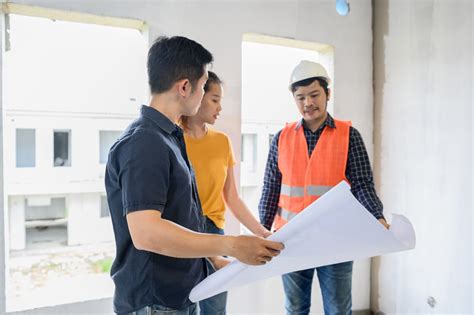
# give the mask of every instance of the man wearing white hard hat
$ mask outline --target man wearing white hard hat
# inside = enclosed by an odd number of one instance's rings
[[[367,152],[360,133],[348,122],[335,119],[327,113],[327,103],[331,96],[330,86],[331,82],[326,70],[321,64],[304,60],[295,67],[291,75],[289,87],[302,118],[300,121],[288,124],[276,134],[272,141],[265,171],[263,192],[259,205],[260,220],[267,229],[279,229],[305,208],[342,180],[347,181],[351,186],[352,193],[365,207],[372,214],[387,228],[389,227],[382,214],[383,207],[375,191],[372,172]],[[286,298],[285,305],[287,314],[309,314],[311,303],[311,290],[314,273],[316,270],[321,290],[325,315],[351,314],[352,261],[284,274],[282,278]]]

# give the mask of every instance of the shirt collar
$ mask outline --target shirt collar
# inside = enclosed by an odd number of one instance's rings
[[[328,126],[331,128],[336,128],[334,121],[334,120],[330,114],[328,112],[328,115],[325,121],[321,126],[319,129],[323,128],[324,126]],[[302,126],[304,127],[303,121],[304,123],[304,121],[303,117],[297,124],[295,128],[295,130],[297,130]]]
[[[143,105],[142,106],[140,112],[142,116],[150,119],[155,123],[164,131],[169,134],[171,134],[177,132],[177,130],[179,134],[180,129],[164,115],[162,113],[155,109],[149,106]]]

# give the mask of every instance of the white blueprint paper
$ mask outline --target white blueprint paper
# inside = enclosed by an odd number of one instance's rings
[[[278,231],[272,235],[268,239],[285,243],[285,249],[269,263],[261,266],[251,266],[235,261],[210,276],[194,287],[190,294],[190,300],[196,302],[228,290],[235,287],[290,272],[390,253],[415,248],[415,235],[413,227],[407,218],[401,215],[393,215],[390,229],[388,230],[354,198],[347,183],[343,181],[301,212]]]

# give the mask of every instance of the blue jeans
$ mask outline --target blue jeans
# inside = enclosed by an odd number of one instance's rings
[[[199,302],[199,309],[201,315],[226,315],[226,310],[227,292],[221,293],[206,299]],[[207,233],[223,235],[224,231],[216,226],[210,219],[206,217],[205,230]],[[207,266],[208,274],[209,275],[216,272],[210,263],[206,261]]]
[[[351,315],[352,302],[351,295],[353,261],[342,263],[289,273],[282,276],[283,284],[286,298],[285,301],[285,307],[288,315],[302,315],[309,314],[311,305],[311,291],[314,272],[316,269],[322,295],[324,311],[324,315]]]
[[[181,310],[177,310],[159,305],[157,305],[147,306],[137,311],[130,313],[127,314],[130,315],[196,315],[196,304],[193,304],[187,308]]]

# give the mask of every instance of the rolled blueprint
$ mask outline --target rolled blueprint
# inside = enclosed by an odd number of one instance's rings
[[[284,243],[285,248],[280,254],[265,265],[257,266],[246,265],[236,260],[208,277],[194,287],[190,294],[190,301],[196,302],[228,290],[232,288],[286,273],[301,270],[401,251],[413,249],[416,243],[415,233],[411,223],[406,217],[394,214],[389,231],[363,207],[352,194],[349,186],[346,182],[342,181],[301,212],[279,230],[267,239]]]

